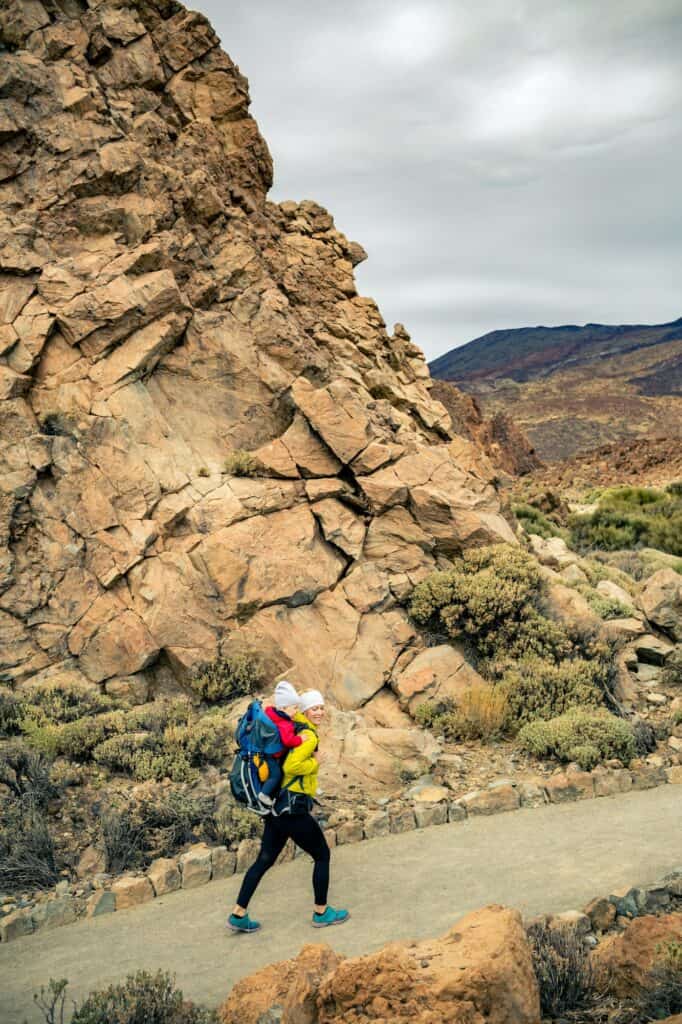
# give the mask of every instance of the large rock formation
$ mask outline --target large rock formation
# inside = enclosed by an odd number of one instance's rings
[[[540,1009],[538,985],[533,970],[530,947],[518,911],[491,905],[468,915],[442,937],[417,943],[394,943],[368,955],[348,959],[340,958],[328,946],[305,946],[296,959],[271,965],[236,984],[218,1014],[223,1024],[262,1024],[277,1020],[284,1024],[391,1024],[404,1019],[423,1024],[540,1024]]]
[[[445,408],[432,398],[425,358],[399,324],[390,336],[374,301],[357,295],[352,269],[366,254],[337,230],[330,215],[313,202],[270,204],[265,198],[273,176],[269,152],[249,111],[247,81],[222,49],[207,19],[172,1],[4,0],[0,5],[0,178],[0,419],[0,675],[18,683],[38,673],[69,674],[114,689],[144,673],[156,687],[215,654],[230,633],[262,647],[278,670],[295,667],[306,683],[324,685],[346,709],[365,704],[418,653],[419,645],[399,602],[417,580],[462,547],[514,537],[500,510],[489,463],[467,440],[456,436]],[[242,449],[255,453],[263,469],[256,478],[225,473],[225,457]]]

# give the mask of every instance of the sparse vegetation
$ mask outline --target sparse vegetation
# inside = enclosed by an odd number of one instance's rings
[[[0,890],[12,892],[29,888],[41,889],[51,887],[58,879],[54,845],[48,826],[46,811],[49,802],[58,792],[50,777],[51,764],[48,760],[16,741],[5,747],[0,756],[0,784],[6,788],[7,794],[0,799]]]
[[[504,729],[508,715],[506,695],[502,688],[488,684],[475,686],[465,691],[457,702],[449,701],[438,703],[425,702],[417,710],[415,717],[417,722],[452,741],[478,739],[488,741],[500,736]]]
[[[155,975],[143,970],[127,977],[124,982],[94,991],[79,1005],[75,1005],[70,1024],[218,1024],[217,1014],[213,1011],[185,1000],[182,991],[176,988],[174,976],[159,970]],[[46,1024],[63,1024],[66,1017],[66,994],[68,983],[66,979],[57,980],[51,979],[47,987],[34,996],[36,1004],[41,1011]]]
[[[549,519],[541,510],[534,505],[526,503],[513,504],[513,512],[527,533],[538,535],[545,539],[560,537],[568,542],[569,533],[566,529]]]
[[[102,842],[106,859],[107,870],[114,873],[126,870],[145,867],[154,859],[172,854],[183,844],[197,838],[204,829],[205,823],[211,819],[210,800],[194,797],[182,788],[165,791],[111,807],[102,815]]]
[[[553,928],[543,923],[538,923],[527,929],[532,952],[533,966],[539,987],[541,1010],[544,1018],[556,1019],[569,1012],[585,1008],[595,1003],[597,998],[595,978],[588,952],[575,928]]]
[[[635,740],[632,725],[602,710],[586,710],[574,707],[558,717],[546,721],[538,720],[524,725],[518,735],[519,746],[526,752],[539,757],[554,757],[563,762],[577,762],[584,770],[590,770],[603,760],[617,758],[626,764],[636,755]]]
[[[200,699],[209,703],[224,703],[252,693],[264,680],[263,665],[254,653],[236,652],[218,657],[211,662],[200,665],[193,675],[190,684],[193,691]]]
[[[608,489],[599,497],[596,509],[588,514],[575,516],[570,521],[572,545],[579,550],[588,551],[598,549],[610,551],[650,547],[675,555],[682,555],[682,495],[678,484],[671,484],[664,490],[639,487],[621,487]]]
[[[227,475],[246,477],[255,477],[263,474],[264,468],[258,459],[251,453],[243,449],[236,449],[228,455],[224,463],[224,471]]]
[[[508,714],[508,724],[512,732],[530,722],[555,718],[573,707],[599,707],[603,702],[603,685],[605,665],[597,659],[587,660],[582,658],[568,659],[556,664],[537,657],[525,659],[507,668],[501,678],[500,687],[505,691]]]

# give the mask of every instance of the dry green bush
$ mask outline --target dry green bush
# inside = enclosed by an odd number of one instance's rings
[[[228,847],[245,839],[255,838],[260,835],[261,827],[259,819],[251,812],[231,803],[223,807],[214,815],[205,822],[205,827],[208,837]]]
[[[20,732],[20,724],[22,716],[22,705],[20,701],[10,688],[0,685],[0,736],[10,736],[15,735]]]
[[[419,706],[414,716],[418,723],[451,741],[479,739],[489,741],[499,737],[503,732],[508,716],[506,695],[501,688],[490,684],[478,684],[463,692],[456,701],[448,700],[438,703],[426,702]]]
[[[541,1010],[544,1018],[556,1019],[567,1013],[593,1005],[599,996],[588,952],[575,928],[551,928],[542,922],[531,926],[527,931],[531,947],[533,966],[539,987]]]
[[[174,977],[162,971],[152,974],[143,970],[127,977],[125,981],[91,993],[74,1011],[70,1024],[219,1024],[216,1012],[185,1000],[182,991],[175,987]]]
[[[508,714],[508,726],[513,731],[530,722],[555,718],[573,706],[597,707],[603,703],[602,676],[603,668],[598,661],[590,661],[581,658],[567,659],[557,665],[540,658],[527,658],[506,668],[499,684],[506,695]]]
[[[155,858],[173,855],[182,845],[198,838],[201,833],[211,829],[212,818],[210,798],[194,796],[182,788],[172,788],[107,808],[101,819],[101,843],[105,854],[107,870],[116,873],[126,870],[146,867]]]
[[[202,700],[208,703],[224,703],[252,693],[263,681],[263,664],[256,654],[245,652],[235,652],[218,657],[211,662],[198,666],[190,682],[191,689]]]
[[[540,720],[531,722],[523,726],[518,735],[518,743],[523,750],[538,757],[554,757],[563,762],[577,762],[584,770],[589,770],[602,761],[616,757],[626,764],[634,757],[636,752],[634,733],[631,724],[603,710],[589,710],[573,707],[558,717],[545,721]]]
[[[251,453],[242,449],[236,449],[228,455],[224,463],[224,472],[229,475],[241,477],[255,477],[264,473],[264,468],[261,462]]]
[[[47,824],[46,807],[58,792],[50,776],[51,762],[17,741],[13,741],[0,752],[0,782],[6,789],[6,794],[0,800],[0,890],[13,892],[33,888],[50,888],[58,879],[53,841]]]

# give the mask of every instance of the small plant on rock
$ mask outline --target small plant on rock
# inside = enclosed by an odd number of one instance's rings
[[[502,734],[508,718],[507,695],[501,687],[488,684],[479,684],[464,691],[456,701],[449,700],[436,704],[426,702],[417,709],[415,718],[418,723],[451,741],[480,739],[487,741],[497,738]]]
[[[246,477],[254,477],[262,474],[264,470],[262,463],[251,453],[243,449],[236,449],[227,456],[224,465],[224,471],[227,475]]]

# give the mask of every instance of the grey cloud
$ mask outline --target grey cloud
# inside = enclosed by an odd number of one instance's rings
[[[273,200],[314,198],[332,212],[339,228],[365,246],[371,258],[357,270],[360,289],[377,300],[388,323],[401,320],[430,358],[491,329],[539,323],[664,321],[682,315],[679,273],[682,262],[682,212],[677,193],[682,174],[682,11],[678,0],[577,0],[487,0],[474,6],[465,0],[373,0],[373,4],[262,0],[238,0],[227,8],[213,0],[201,0],[225,47],[251,81],[252,108],[276,161]]]

